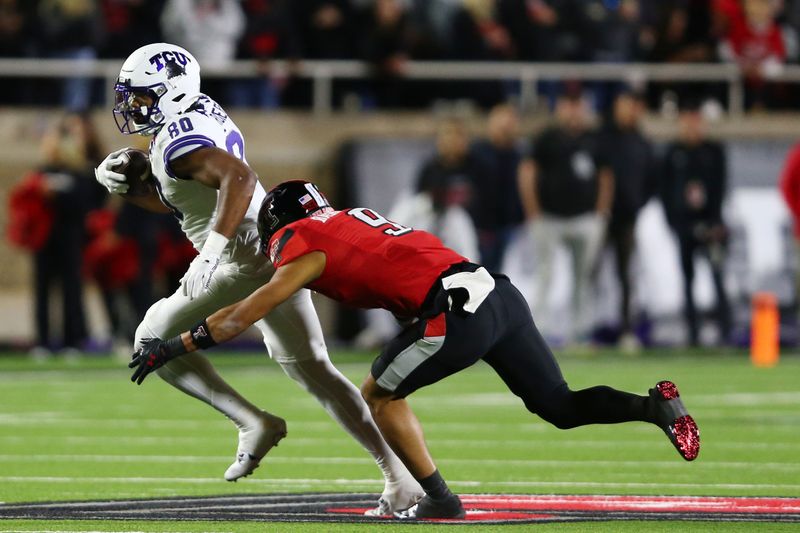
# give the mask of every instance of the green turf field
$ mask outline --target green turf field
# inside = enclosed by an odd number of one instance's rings
[[[423,423],[431,450],[450,486],[461,493],[598,494],[800,496],[800,357],[785,356],[776,369],[753,369],[743,352],[726,354],[653,352],[638,358],[626,358],[607,351],[588,357],[560,356],[564,373],[573,389],[601,383],[643,393],[659,379],[674,379],[701,429],[703,446],[699,460],[685,464],[656,426],[633,424],[556,430],[529,413],[484,363],[415,394],[410,401]],[[372,460],[328,418],[319,406],[280,371],[276,364],[254,357],[219,355],[213,356],[222,374],[252,401],[288,419],[288,436],[251,477],[233,485],[221,479],[237,448],[233,425],[206,406],[178,393],[153,376],[139,388],[128,381],[129,371],[120,363],[91,358],[74,364],[57,361],[35,364],[21,358],[0,356],[0,502],[17,502],[319,491],[380,492],[382,483]],[[399,527],[371,525],[150,522],[50,522],[0,521],[1,531],[397,531]],[[634,523],[536,524],[536,531],[788,531],[799,525],[665,522]],[[337,352],[333,360],[357,384],[369,369],[369,357]],[[414,531],[453,530],[452,526],[412,526]],[[529,526],[496,526],[501,531],[532,530]],[[488,530],[485,526],[469,526],[470,531]]]

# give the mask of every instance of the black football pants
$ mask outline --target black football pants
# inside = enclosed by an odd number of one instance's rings
[[[470,366],[481,358],[491,365],[513,393],[522,399],[527,409],[559,428],[566,429],[588,424],[647,421],[647,398],[602,386],[575,391],[570,390],[552,353],[535,326],[528,305],[518,290],[505,277],[496,277],[494,289],[475,312],[470,314],[449,311],[411,325],[391,341],[373,364],[372,375],[378,385],[402,397]]]

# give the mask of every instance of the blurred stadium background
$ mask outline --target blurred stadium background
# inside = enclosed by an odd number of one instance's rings
[[[627,367],[625,387],[650,385],[655,358],[681,368],[676,374],[735,372],[735,387],[746,387],[754,298],[779,311],[784,376],[797,376],[799,254],[796,219],[800,213],[800,103],[800,0],[0,0],[0,203],[0,223],[6,234],[0,245],[0,368],[13,381],[16,371],[61,368],[59,359],[90,359],[87,369],[112,353],[127,357],[133,330],[150,303],[173,290],[193,254],[170,217],[149,215],[104,194],[91,170],[110,151],[132,143],[146,149],[147,140],[119,135],[112,119],[113,85],[124,57],[143,44],[165,40],[186,47],[201,62],[204,91],[223,105],[246,136],[248,160],[266,186],[294,177],[315,180],[339,206],[364,205],[436,233],[463,253],[506,272],[526,292],[541,330],[563,354],[599,354],[598,368]],[[330,346],[343,349],[335,359],[348,362],[352,350],[371,350],[393,333],[393,323],[380,313],[358,313],[316,300]],[[759,375],[753,394],[784,393],[781,416],[764,421],[764,431],[791,450],[787,430],[798,421],[796,386]],[[798,495],[797,484],[769,491],[742,489],[741,494]],[[259,351],[257,336],[243,337],[233,347]],[[47,376],[54,388],[72,377],[68,370]],[[590,224],[569,234],[562,222],[588,220]],[[537,200],[531,205],[530,168],[536,168]],[[696,376],[685,393],[702,391],[704,382]],[[0,422],[7,437],[16,431],[12,418]],[[691,345],[690,357],[668,359],[672,353]],[[715,381],[715,395],[739,391]],[[25,499],[57,499],[33,489]],[[720,427],[742,420],[718,414]],[[612,182],[613,200],[601,198]]]
[[[91,168],[111,149],[147,140],[117,135],[109,111],[120,60],[141,44],[164,39],[187,47],[203,65],[204,90],[225,105],[247,136],[247,158],[266,185],[297,176],[317,180],[340,205],[367,205],[434,230],[464,253],[509,273],[527,291],[540,326],[555,343],[624,342],[625,346],[701,344],[747,345],[751,296],[760,290],[774,293],[783,312],[782,341],[795,344],[796,260],[791,204],[799,194],[793,176],[800,171],[786,159],[799,131],[793,113],[800,107],[797,32],[800,10],[797,2],[765,0],[669,1],[357,1],[5,1],[0,12],[0,96],[2,165],[0,183],[8,239],[2,243],[0,344],[17,349],[40,347],[40,354],[66,347],[100,353],[125,344],[147,304],[173,288],[191,254],[167,217],[154,217],[107,198],[92,181]],[[597,166],[585,178],[596,183],[605,164],[617,174],[607,242],[598,255],[572,264],[564,250],[555,252],[553,276],[537,275],[535,223],[525,223],[517,185],[517,160],[536,156],[536,138],[553,123],[558,98],[583,98],[584,142]],[[677,173],[666,157],[684,142],[680,116],[695,111],[703,118],[708,137],[719,144],[724,161],[699,177]],[[336,312],[321,302],[330,339],[370,347],[393,330],[383,319]],[[681,263],[681,235],[696,240],[694,290],[698,312],[686,320]],[[635,231],[629,311],[621,313],[622,290],[615,269],[614,242],[626,251],[627,231]],[[40,206],[25,187],[39,173],[52,193],[48,206]],[[548,200],[553,212],[593,210],[557,191]],[[592,293],[579,304],[590,311],[581,317],[569,303],[576,279]],[[720,238],[693,237],[698,223],[721,227]],[[700,207],[688,207],[688,183],[700,186]],[[713,272],[720,275],[727,303],[720,311]],[[615,101],[627,95],[635,109],[614,112]],[[722,195],[721,216],[713,214],[717,188]],[[781,197],[779,183],[783,171],[789,202]],[[629,153],[651,151],[652,156],[631,160]],[[537,288],[542,282],[553,286],[543,298]],[[36,208],[52,213],[24,218]],[[65,298],[52,286],[64,281]],[[488,118],[493,107],[497,116],[492,130]],[[56,218],[51,231],[41,220]],[[543,182],[550,171],[539,163]],[[70,309],[65,322],[58,305]],[[582,147],[564,147],[581,156]]]

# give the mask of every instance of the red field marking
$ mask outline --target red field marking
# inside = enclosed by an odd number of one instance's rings
[[[0,504],[0,519],[81,520],[189,520],[284,522],[373,523],[398,523],[396,518],[364,516],[364,512],[374,506],[379,495],[370,493],[281,493],[277,494],[162,498],[142,500],[113,500]],[[782,522],[800,523],[800,498],[584,495],[486,495],[465,494],[461,496],[466,510],[466,521],[471,524],[532,524],[548,522],[576,522],[620,520],[680,520],[743,521],[769,523]],[[464,524],[465,520],[437,520],[438,523]],[[148,509],[146,516],[140,511],[144,508]]]
[[[500,508],[505,509],[581,511],[632,512],[681,512],[767,514],[800,514],[800,499],[782,498],[724,497],[647,496],[619,496],[575,495],[562,496],[550,495],[521,495],[517,496],[501,495],[464,495],[460,497],[466,507],[480,509]]]
[[[689,519],[692,515],[737,516],[779,515],[785,517],[795,516],[800,520],[800,499],[789,498],[716,497],[653,496],[552,495],[462,495],[461,499],[467,512],[466,521],[505,521],[562,520],[570,516],[575,519],[585,516],[597,517],[604,514],[610,518],[615,514],[634,514],[656,518],[660,515],[683,515]],[[345,515],[363,515],[367,508],[347,506],[326,508],[326,512]]]

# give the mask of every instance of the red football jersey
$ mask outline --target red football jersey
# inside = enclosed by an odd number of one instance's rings
[[[322,212],[289,224],[274,234],[268,246],[270,258],[276,268],[312,251],[325,252],[326,266],[321,276],[307,287],[338,301],[357,307],[386,309],[399,316],[410,317],[419,315],[425,297],[441,273],[454,264],[468,260],[445,246],[438,238],[429,233],[401,226],[366,208],[355,208],[347,210]]]

